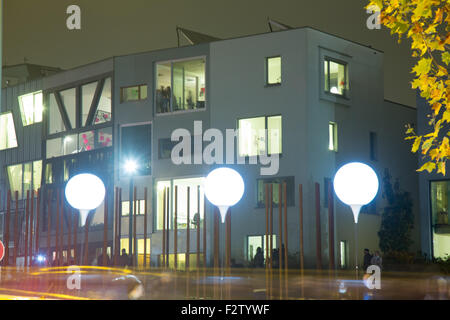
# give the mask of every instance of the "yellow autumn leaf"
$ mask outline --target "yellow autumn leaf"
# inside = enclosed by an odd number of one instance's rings
[[[421,172],[425,170],[429,172],[430,173],[436,168],[436,164],[432,162],[428,162],[424,164],[421,168],[417,169],[418,172]]]

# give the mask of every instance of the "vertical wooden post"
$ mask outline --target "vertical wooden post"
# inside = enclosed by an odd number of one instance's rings
[[[148,206],[147,201],[148,195],[147,197],[148,191],[147,187],[145,187],[144,190],[144,259],[143,264],[144,270],[146,269],[147,265],[146,261],[147,259],[147,226]]]
[[[328,214],[329,236],[329,267],[332,271],[335,267],[334,236],[334,199],[333,195],[332,188],[333,185],[331,181],[328,184]]]
[[[52,195],[52,190],[50,189],[48,190],[47,199],[47,261],[50,266],[52,263],[52,258],[53,260],[51,249],[51,215]]]
[[[169,186],[166,199],[167,203],[166,206],[167,210],[166,225],[166,265],[168,269],[170,266],[170,259],[169,261],[170,253],[170,207],[170,199],[171,199],[170,195],[171,195],[170,191],[170,187]]]
[[[285,246],[284,255],[284,264],[285,264],[284,269],[285,291],[285,295],[287,299],[288,297],[288,278],[287,280],[288,274],[288,234],[287,213],[287,185],[285,181],[283,184],[283,192],[284,214],[284,248]]]
[[[273,251],[273,184],[271,184],[270,187],[270,199],[269,197],[270,205],[270,215],[269,219],[270,227],[269,226],[270,236],[269,240],[270,244],[269,261],[270,267],[270,272],[272,272],[273,263],[272,259]]]
[[[56,195],[56,216],[55,235],[55,250],[56,254],[55,258],[56,266],[60,266],[60,257],[59,252],[60,254],[59,245],[59,231],[60,221],[59,223],[60,215],[60,190],[56,190],[57,194]]]
[[[302,184],[299,184],[299,231],[300,251],[300,267],[303,272],[304,266],[304,253],[303,232],[303,193]]]
[[[167,189],[168,188],[164,187],[163,198],[163,221],[162,240],[162,267],[165,268],[166,266],[166,260],[165,262],[166,257],[165,252],[165,242],[166,238],[165,234],[166,232],[165,227],[166,229],[166,205]]]
[[[203,275],[204,279],[206,279],[206,275],[207,257],[206,258],[207,252],[207,246],[206,241],[207,243],[206,230],[207,230],[206,223],[206,198],[207,197],[203,196],[204,206],[203,229]],[[206,298],[206,284],[204,284],[203,287],[203,297]]]
[[[187,220],[186,239],[186,254],[185,258],[186,264],[186,271],[189,271],[190,263],[190,258],[189,260],[190,254],[190,188],[188,185],[187,190]]]
[[[25,222],[26,227],[25,228],[25,238],[24,242],[25,246],[24,259],[24,266],[27,267],[28,265],[28,240],[29,220],[29,216],[30,196],[30,190],[27,190],[26,209],[25,217],[26,221]]]
[[[118,245],[118,222],[119,216],[118,218],[119,206],[118,187],[115,187],[114,200],[114,238],[113,236],[114,242],[114,252],[113,265],[117,267],[119,250]]]
[[[61,192],[60,201],[61,201],[60,208],[60,265],[63,265],[64,263],[64,258],[63,254],[64,246],[64,220],[65,204],[64,199],[64,190],[62,189],[59,191]]]
[[[9,249],[10,235],[10,225],[11,205],[11,192],[12,191],[8,190],[7,197],[7,208],[5,220],[5,228],[4,226],[5,232],[5,241],[4,246],[5,244],[5,260],[4,265],[8,266],[9,262],[9,257],[10,253]]]
[[[104,223],[103,242],[103,246],[102,250],[103,255],[102,256],[102,266],[106,266],[108,265],[107,260],[107,239],[108,233],[107,235],[108,225],[108,190],[106,190],[106,194],[104,200]]]
[[[269,262],[268,264],[269,258],[269,185],[265,183],[265,221],[266,225],[265,234],[265,244],[264,242],[265,250],[265,261],[266,291],[266,300],[269,296],[269,266]]]
[[[321,230],[320,209],[320,187],[319,183],[315,183],[315,195],[316,227],[316,268],[319,270],[323,269],[322,268],[322,260],[321,251],[322,253],[321,244]]]
[[[118,235],[117,237],[118,245],[119,257],[121,253],[121,231],[122,213],[122,188],[119,188],[119,200],[118,222]]]
[[[278,185],[278,206],[279,210],[278,211],[279,220],[278,245],[278,256],[279,281],[280,298],[281,300],[283,296],[282,285],[282,273],[283,267],[282,263],[283,259],[283,234],[282,230],[283,226],[282,221],[282,208],[283,204],[282,189],[282,185],[280,182]]]
[[[135,185],[133,193],[133,253],[132,257],[133,257],[132,265],[136,268],[138,267],[138,263],[137,242],[137,234],[136,230],[137,222],[136,224],[137,216],[137,188]]]
[[[175,185],[174,190],[175,203],[174,204],[174,269],[177,270],[178,258],[178,187],[179,186]]]
[[[39,254],[39,240],[40,222],[40,218],[41,198],[41,189],[38,189],[37,194],[36,213],[36,218],[35,237],[35,248],[36,254]]]
[[[79,214],[76,210],[72,209],[73,219],[73,231],[74,245],[73,243],[74,251],[74,263],[77,264],[77,263],[82,264],[81,260],[79,260],[77,259],[81,257],[78,256],[78,245],[77,238],[78,232],[79,218]]]
[[[197,260],[196,265],[198,271],[200,267],[200,219],[200,187],[198,184],[197,189],[197,216],[198,218],[196,227],[197,231],[196,237],[197,241]]]
[[[30,215],[30,221],[29,246],[29,257],[30,255],[29,266],[33,265],[32,264],[33,250],[33,241],[35,232],[34,229],[35,224],[34,223],[34,202],[35,196],[36,194],[34,190],[32,192],[31,202]]]
[[[18,201],[19,203],[18,196],[18,191],[15,191],[15,208],[14,227],[14,239],[13,258],[13,263],[15,267],[17,264],[17,258],[19,241],[18,226],[18,217],[19,213],[18,208]]]

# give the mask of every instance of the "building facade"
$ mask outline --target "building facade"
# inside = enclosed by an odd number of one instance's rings
[[[42,210],[39,246],[44,251],[55,244],[54,217],[58,193],[70,177],[79,172],[94,172],[104,181],[107,189],[108,245],[110,253],[118,236],[120,247],[129,250],[129,201],[136,186],[138,204],[136,226],[138,261],[142,265],[144,234],[144,198],[148,198],[147,246],[152,265],[158,265],[162,249],[164,188],[169,187],[169,239],[173,239],[175,222],[177,227],[179,262],[184,263],[186,248],[186,229],[190,230],[190,252],[196,254],[196,225],[206,219],[206,251],[200,246],[209,267],[214,261],[213,206],[203,199],[204,178],[213,168],[224,165],[234,168],[242,175],[246,187],[243,199],[231,209],[231,256],[236,264],[249,265],[259,246],[265,251],[265,185],[272,185],[275,217],[279,200],[278,184],[286,182],[289,255],[298,260],[299,249],[299,184],[303,190],[303,232],[305,267],[316,268],[318,240],[323,267],[328,265],[330,244],[334,246],[334,265],[347,269],[354,264],[354,223],[350,208],[334,200],[334,240],[329,239],[327,187],[339,166],[352,161],[361,161],[373,166],[381,182],[385,168],[418,200],[417,162],[404,139],[404,125],[416,122],[416,109],[383,100],[383,52],[309,28],[300,28],[182,47],[116,57],[56,74],[3,90],[1,115],[5,124],[1,137],[7,142],[0,153],[0,181],[2,190],[20,190],[19,199],[29,190],[41,187],[41,193],[48,195],[51,191],[51,201],[41,205]],[[380,213],[384,204],[381,188],[374,202],[363,209],[358,226],[360,255],[364,247],[377,250]],[[104,205],[92,213],[89,237],[90,261],[94,260],[103,244]],[[170,140],[176,129],[185,129],[179,138],[190,136],[189,150],[183,150],[184,164],[175,164],[170,154],[178,142]],[[203,157],[211,143],[224,146],[231,141],[235,147],[213,154],[216,164]],[[415,224],[414,247],[419,249],[419,203],[414,201]],[[131,176],[124,169],[124,164],[131,159],[138,164],[138,171]],[[118,204],[121,210],[120,233],[115,231],[114,207]],[[269,175],[263,175],[262,170],[276,164],[266,160],[280,158],[276,170]],[[274,218],[274,248],[279,248],[278,218]],[[316,182],[320,187],[320,220],[316,215]],[[115,188],[122,188],[122,204],[113,199]],[[170,240],[167,245],[173,262],[174,242]],[[227,137],[226,129],[240,130],[236,136]],[[224,139],[220,142],[211,132],[222,132]],[[174,220],[176,186],[177,192],[177,221]],[[33,105],[25,109],[24,96]],[[82,242],[83,234],[79,228],[78,243]],[[50,238],[48,234],[48,216],[50,216]],[[191,205],[188,211],[188,186]],[[236,164],[238,157],[246,164]],[[69,217],[70,208],[64,214]]]

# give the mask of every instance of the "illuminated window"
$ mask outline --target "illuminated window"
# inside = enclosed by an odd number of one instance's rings
[[[25,198],[27,191],[30,191],[30,196],[36,195],[37,190],[41,187],[42,167],[42,160],[37,161],[14,165],[8,166],[7,169],[9,184],[10,189],[13,195],[17,191],[20,199]]]
[[[145,213],[145,200],[137,200],[136,213],[138,215],[144,215]],[[128,201],[122,201],[122,216],[128,216],[129,214],[129,208],[130,202]],[[149,205],[149,204],[150,203],[146,204]],[[134,211],[134,208],[133,209]]]
[[[140,124],[138,125],[121,127],[121,156],[125,163],[130,158],[138,164],[137,172],[134,175],[151,175],[151,124]]]
[[[253,260],[259,246],[263,250],[264,260],[266,257],[266,236],[264,235],[258,235],[256,236],[248,236],[247,239],[247,260],[249,261],[253,261]],[[275,250],[276,246],[277,235],[273,234],[275,235],[272,235],[272,246]],[[269,242],[269,246],[270,248],[270,244]],[[270,242],[270,237],[269,240]]]
[[[333,122],[329,122],[329,144],[328,148],[330,151],[334,151],[337,152],[338,150],[338,140],[337,123]]]
[[[268,154],[282,154],[282,116],[271,116],[269,117],[261,117],[245,119],[240,119],[238,122],[239,136],[239,156],[243,157],[246,156],[257,156],[266,154],[266,150],[268,150]]]
[[[186,254],[184,253],[178,253],[177,256],[177,270],[185,270],[186,268]],[[197,253],[190,253],[189,256],[189,269],[194,271],[197,267]],[[170,269],[175,267],[175,254],[169,254],[169,259],[168,263]],[[200,263],[200,267],[204,266],[203,265],[204,258],[203,257],[203,253],[199,253]],[[162,266],[163,262],[163,257],[160,253],[160,255],[158,255],[159,259],[159,266]]]
[[[431,216],[433,248],[433,254],[434,258],[444,258],[450,254],[450,218],[449,220],[450,212],[449,204],[450,194],[450,181],[431,181],[430,193],[431,203]]]
[[[347,268],[347,256],[348,252],[347,247],[347,241],[340,240],[340,267],[343,269]]]
[[[143,100],[147,99],[147,85],[141,85],[137,86],[125,87],[121,88],[121,102],[132,101],[136,101]]]
[[[163,113],[188,110],[202,109],[205,108],[205,95],[206,91],[205,76],[205,58],[196,59],[172,62],[156,63],[156,113]]]
[[[0,150],[4,150],[17,147],[18,145],[17,140],[14,123],[13,119],[12,112],[8,112],[6,113],[0,114]]]
[[[200,228],[204,215],[204,178],[189,178],[187,179],[177,179],[157,182],[157,211],[156,224],[157,230],[163,230],[163,224],[164,189],[169,188],[169,210],[170,219],[169,228],[173,229],[173,221],[175,220],[174,209],[175,196],[174,187],[177,186],[177,197],[178,201],[177,206],[177,229],[186,229],[188,224],[187,217],[187,199],[188,201],[187,190],[189,186],[189,199],[190,203],[189,212],[189,227],[194,230],[200,222]],[[198,198],[200,201],[200,206],[198,206]]]
[[[347,96],[348,87],[347,64],[335,61],[325,57],[324,64],[324,80],[325,86],[324,90],[329,93],[342,96]]]
[[[281,84],[281,58],[279,55],[278,57],[274,57],[266,58],[266,68],[267,72],[266,77],[267,75],[266,81],[267,85],[272,85]]]
[[[111,89],[111,78],[107,78],[104,82],[101,95],[93,118],[93,122],[86,125],[95,125],[111,121],[112,119],[112,112]]]
[[[283,183],[286,183],[286,200],[288,206],[294,206],[294,198],[295,188],[294,177],[278,177],[276,178],[266,178],[257,180],[257,207],[265,207],[265,199],[266,185],[269,185],[268,192],[270,192],[270,185],[272,185],[272,200],[273,206],[278,206],[279,200],[279,186],[281,183],[283,193]]]
[[[43,96],[41,91],[37,92],[24,95],[18,97],[21,115],[23,126],[27,126],[36,123],[42,122],[43,104]]]

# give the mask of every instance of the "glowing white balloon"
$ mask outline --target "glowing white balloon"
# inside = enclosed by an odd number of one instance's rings
[[[66,199],[73,208],[80,210],[81,216],[81,227],[85,224],[89,211],[95,209],[100,206],[104,199],[105,195],[105,187],[101,179],[94,175],[85,173],[86,174],[79,174],[71,178],[66,185],[65,191]]]
[[[343,165],[337,172],[334,179],[334,189],[336,194],[341,201],[350,206],[351,206],[354,216],[355,223],[359,222],[358,221],[359,212],[362,206],[371,202],[377,194],[379,186],[378,178],[374,170],[369,166],[363,163],[357,162],[354,162]]]
[[[206,178],[205,187],[205,194],[210,202],[218,207],[221,213],[222,223],[224,223],[227,211],[229,207],[235,205],[242,197],[245,189],[244,182],[240,174],[236,171],[229,168],[224,167],[212,170]]]

